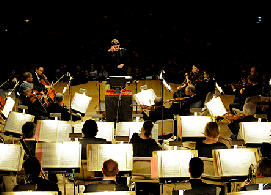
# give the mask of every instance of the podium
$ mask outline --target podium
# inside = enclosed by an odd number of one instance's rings
[[[105,101],[106,121],[109,122],[127,122],[132,121],[132,106],[131,108],[132,100],[132,91],[130,90],[123,90],[119,92],[115,90],[107,90],[105,94]]]

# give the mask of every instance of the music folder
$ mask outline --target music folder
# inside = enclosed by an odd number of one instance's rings
[[[151,162],[151,174],[152,178],[173,178],[190,177],[189,168],[189,163],[191,159],[191,158],[199,156],[197,150],[167,150],[165,151],[157,151],[153,152]]]
[[[75,141],[69,141],[71,142],[67,142],[51,143],[41,142],[37,143],[36,148],[36,156],[39,160],[41,163],[41,168],[49,170],[47,169],[55,170],[72,172],[72,168],[76,172],[80,171],[81,163],[81,145],[79,142]]]
[[[16,144],[4,144],[0,143],[0,172],[16,172],[21,170],[23,161],[24,151],[20,145]]]
[[[87,147],[87,170],[90,171],[102,171],[103,163],[103,162],[107,160],[112,159],[118,162],[118,167],[120,171],[132,171],[132,163],[133,155],[132,144],[88,144]]]
[[[5,118],[8,118],[9,113],[11,112],[15,104],[15,102],[12,97],[7,97],[4,107],[2,111],[3,114]]]
[[[36,140],[38,141],[51,142],[55,142],[70,141],[69,134],[72,133],[72,124],[69,123],[69,121],[53,120],[38,120],[36,128]]]
[[[11,133],[22,134],[22,126],[27,122],[34,122],[34,120],[35,116],[28,114],[21,113],[17,112],[11,111],[7,119],[4,127],[4,131],[11,132]]]
[[[222,116],[226,114],[227,114],[226,108],[225,107],[220,97],[213,97],[210,101],[206,103],[206,106],[210,113],[212,117]]]
[[[215,176],[224,177],[248,176],[248,171],[251,164],[255,167],[257,166],[257,162],[260,158],[259,156],[258,149],[256,148],[237,148],[235,149],[217,149],[212,151],[213,153],[213,158],[215,170]]]
[[[204,137],[204,130],[206,126],[207,123],[212,121],[211,117],[205,116],[179,116],[178,114],[177,119],[177,127],[178,127],[177,131],[177,135],[180,137]]]
[[[239,135],[244,141],[247,145],[247,143],[252,144],[260,144],[264,142],[269,143],[271,142],[271,122],[241,122],[240,127]]]

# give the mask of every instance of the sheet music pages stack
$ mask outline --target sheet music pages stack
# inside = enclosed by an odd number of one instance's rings
[[[204,130],[206,126],[207,123],[212,121],[211,118],[212,117],[204,116],[180,116],[180,118],[176,118],[181,120],[181,129],[178,129],[178,133],[180,131],[182,131],[180,135],[182,135],[182,137],[204,137]]]
[[[15,191],[13,192],[2,192],[3,194],[1,195],[58,195],[58,192],[48,191],[17,191],[17,192]]]
[[[4,144],[0,143],[0,172],[3,171],[20,171],[22,166],[24,152],[20,145],[14,144]]]
[[[213,156],[215,172],[216,176],[224,177],[239,176],[244,176],[248,175],[248,171],[251,164],[253,164],[255,168],[256,167],[259,156],[257,149],[258,148],[240,148],[236,149],[221,149],[213,150]]]
[[[168,150],[166,151],[157,151],[153,152],[151,163],[151,170],[152,178],[162,178],[181,177],[190,177],[189,170],[189,163],[191,158],[198,156],[198,154],[197,150]]]
[[[133,133],[140,133],[141,129],[143,126],[144,122],[120,122],[116,124],[116,136],[129,136],[129,140],[132,137]],[[158,124],[154,124],[154,126],[152,130],[152,138],[158,141]]]
[[[243,191],[237,192],[227,193],[227,195],[269,195],[271,194],[271,190],[253,190],[249,191]]]
[[[242,139],[244,139],[245,143],[251,143],[260,144],[264,142],[270,143],[271,141],[271,122],[241,122],[239,134]]]
[[[96,137],[98,138],[102,138],[112,142],[113,141],[114,131],[114,122],[96,122],[98,127],[98,131]],[[84,122],[82,122],[74,124],[74,133],[82,133],[82,129],[84,124]]]
[[[68,141],[70,140],[69,135],[69,133],[72,133],[72,124],[69,123],[69,121],[51,120],[40,120],[37,122],[36,133],[36,139],[37,141],[52,142],[57,142]]]
[[[92,98],[87,96],[84,94],[82,94],[75,92],[75,94],[72,100],[71,107],[73,109],[82,113],[86,113],[88,107],[90,102],[92,99]]]
[[[88,144],[87,147],[87,167],[88,171],[101,171],[103,166],[103,162],[109,159],[112,159],[118,162],[119,170],[122,171],[132,171],[132,163],[133,155],[132,144]]]
[[[4,127],[4,131],[13,132],[13,133],[22,134],[22,126],[27,122],[33,122],[35,117],[35,116],[28,114],[21,113],[11,111],[7,119]]]
[[[42,168],[80,168],[81,166],[81,145],[79,142],[73,141],[74,142],[53,143],[37,143],[36,150],[36,157],[40,160]]]
[[[206,103],[207,108],[209,111],[211,115],[211,116],[215,117],[218,116],[222,116],[226,114],[227,114],[226,108],[225,107],[220,97],[213,97],[210,101]]]
[[[2,112],[5,117],[8,118],[9,113],[11,112],[15,104],[15,102],[11,97],[7,97],[4,108],[3,108]]]
[[[146,89],[148,90],[143,90],[140,92],[136,94],[135,95],[136,101],[139,105],[143,105],[150,106],[154,105],[154,101],[157,96],[156,97],[155,93],[153,89]]]

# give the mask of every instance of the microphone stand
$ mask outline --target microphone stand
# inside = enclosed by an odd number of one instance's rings
[[[67,85],[69,89],[69,107],[70,117],[70,121],[72,121],[72,117],[71,106],[71,80],[73,79],[70,74],[69,72],[67,75],[68,77],[69,75],[69,80]],[[73,131],[72,133],[74,133],[74,128]]]

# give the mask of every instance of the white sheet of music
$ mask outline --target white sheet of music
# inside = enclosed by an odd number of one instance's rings
[[[11,112],[15,104],[15,102],[11,97],[7,97],[4,108],[3,108],[2,112],[5,117],[8,118],[9,113]]]
[[[41,164],[43,168],[79,168],[81,165],[81,146],[79,142],[65,142],[61,143],[40,143],[42,148],[42,157]]]
[[[242,122],[241,125],[241,129],[242,135],[241,135],[245,142],[246,143],[261,143],[265,142],[270,143],[271,141],[271,122]]]
[[[0,170],[3,171],[19,171],[20,165],[22,154],[22,147],[21,149],[20,145],[12,144],[4,144],[0,143]]]
[[[158,154],[158,167],[160,167],[161,168],[160,173],[160,177],[188,177],[190,176],[189,171],[189,163],[192,157],[194,157],[194,154],[189,150],[170,150],[166,151],[159,151]]]
[[[98,131],[96,137],[98,138],[102,138],[112,142],[114,134],[114,122],[96,122],[98,127]],[[82,133],[82,129],[84,124],[84,122],[80,122],[82,123],[78,123],[74,124],[74,133]]]
[[[243,176],[248,175],[249,166],[252,164],[256,167],[257,162],[255,152],[251,150],[244,148],[240,148],[238,149],[222,149],[216,150],[219,152],[219,156],[221,165],[222,172],[222,176]]]
[[[140,92],[136,94],[135,95],[136,98],[140,105],[143,105],[150,106],[154,105],[154,101],[157,96],[156,97],[155,93],[153,89],[146,89],[148,90],[143,90]]]
[[[204,137],[204,131],[205,127],[208,122],[211,122],[211,117],[205,116],[179,116],[181,117],[182,131],[182,137]]]
[[[120,172],[121,171],[128,171],[132,170],[132,158],[133,154],[132,149],[132,144],[91,144],[87,147],[92,149],[88,150],[89,155],[88,164],[88,170],[91,171],[100,171],[102,170],[103,162],[109,159],[112,159],[118,162]]]
[[[20,113],[19,112],[15,112],[11,111],[6,121],[5,125],[4,130],[7,131],[15,133],[22,134],[22,126],[27,122],[33,122],[35,117],[33,115]]]
[[[206,103],[207,108],[212,116],[222,116],[226,114],[227,114],[226,108],[225,107],[220,97],[213,97],[210,101]]]
[[[52,120],[40,120],[38,122],[40,126],[39,137],[39,141],[52,142],[56,142],[69,141],[69,133],[73,132],[72,131],[72,125],[67,122],[68,121]]]
[[[87,96],[84,94],[82,94],[75,92],[75,94],[72,100],[71,107],[73,109],[82,113],[86,113],[86,111],[92,98]]]

